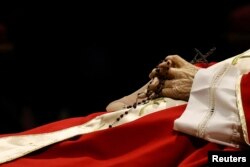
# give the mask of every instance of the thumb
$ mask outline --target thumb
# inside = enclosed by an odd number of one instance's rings
[[[184,66],[185,65],[187,64],[185,63],[189,63],[187,61],[178,55],[170,55],[166,57],[166,60],[170,60],[174,66],[179,67],[179,68]]]

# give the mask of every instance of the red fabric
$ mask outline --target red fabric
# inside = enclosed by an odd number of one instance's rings
[[[207,163],[207,154],[209,150],[235,150],[232,148],[226,147],[215,144],[177,132],[173,130],[173,121],[180,116],[187,105],[182,105],[151,114],[129,123],[117,127],[91,133],[73,138],[47,147],[30,154],[26,156],[2,165],[4,167],[47,167],[51,166],[56,167],[70,166],[79,167],[85,166],[90,167],[112,167],[116,166],[123,167],[160,167],[175,166],[186,167],[205,166]],[[57,130],[80,124],[85,122],[102,113],[98,113],[84,118],[77,118],[64,120],[47,125],[22,133],[23,134],[39,133]]]
[[[241,82],[241,91],[243,108],[245,116],[247,128],[248,133],[248,137],[250,140],[250,98],[249,100],[250,92],[250,73],[249,73],[245,75],[243,75]]]
[[[202,68],[207,68],[217,63],[215,62],[212,62],[208,63],[196,63],[195,66]]]

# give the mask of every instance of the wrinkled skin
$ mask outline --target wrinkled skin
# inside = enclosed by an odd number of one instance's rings
[[[199,68],[193,65],[177,55],[169,55],[155,68],[151,72],[148,77],[152,80],[136,91],[129,95],[121,98],[110,103],[106,108],[107,111],[115,111],[120,109],[128,105],[132,105],[136,100],[139,94],[140,99],[139,100],[144,98],[148,95],[155,95],[157,90],[158,90],[160,86],[160,92],[157,92],[160,96],[167,97],[175,99],[185,100],[187,101],[189,97],[193,81],[195,75],[199,69]]]
[[[194,77],[197,72],[199,68],[184,60],[184,59],[177,55],[171,55],[166,57],[164,61],[160,63],[157,67],[153,69],[149,76],[152,80],[148,87],[148,91],[155,91],[157,87],[160,83],[159,80],[163,80],[163,84],[160,92],[160,96],[170,97],[171,98],[183,100],[188,100]]]

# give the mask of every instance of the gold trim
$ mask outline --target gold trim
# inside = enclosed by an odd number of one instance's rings
[[[229,65],[225,64],[223,67],[223,69],[221,69],[218,71],[216,73],[213,77],[210,83],[209,87],[209,106],[209,110],[203,118],[203,120],[199,123],[198,128],[196,134],[198,137],[203,138],[205,137],[205,132],[207,125],[209,121],[213,115],[215,111],[215,106],[216,98],[215,93],[216,89],[216,85],[220,85],[221,81],[225,75],[229,70],[232,67]]]
[[[155,104],[158,106],[160,105],[160,102],[166,102],[166,100],[165,99],[161,97],[162,98],[159,98],[152,100],[140,109],[139,114],[139,116],[143,115],[145,111],[145,109],[149,106],[151,106]]]
[[[250,55],[244,55],[244,53],[237,55],[232,61],[232,65],[236,65],[237,64],[239,59],[244,58],[250,58]]]
[[[246,123],[244,111],[241,98],[241,88],[240,90],[241,86],[240,87],[241,83],[241,80],[243,75],[240,75],[237,81],[236,86],[236,101],[237,105],[236,103],[239,112],[240,122],[241,122],[243,134],[245,142],[249,145],[250,145],[249,141],[247,128]]]

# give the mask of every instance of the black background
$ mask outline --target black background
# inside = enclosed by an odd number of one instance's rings
[[[180,1],[166,2],[159,4],[152,4],[152,2],[130,3],[88,3],[70,4],[66,3],[50,4],[30,4],[26,6],[1,6],[1,21],[7,28],[8,39],[15,48],[9,52],[1,53],[1,133],[19,131],[67,117],[83,116],[98,111],[104,111],[107,104],[111,101],[133,92],[148,81],[148,74],[161,59],[170,54],[178,54],[188,60],[192,59],[195,53],[193,48],[198,48],[204,53],[213,47],[218,47],[216,52],[209,61],[218,61],[243,51],[248,48],[232,46],[227,39],[227,34],[230,30],[230,23],[229,16],[232,11],[239,6],[246,4],[246,2],[237,1]],[[33,118],[33,124],[25,126],[21,123],[26,120],[24,110],[28,108],[32,111],[28,118]],[[68,116],[58,117],[63,109],[67,111]]]

